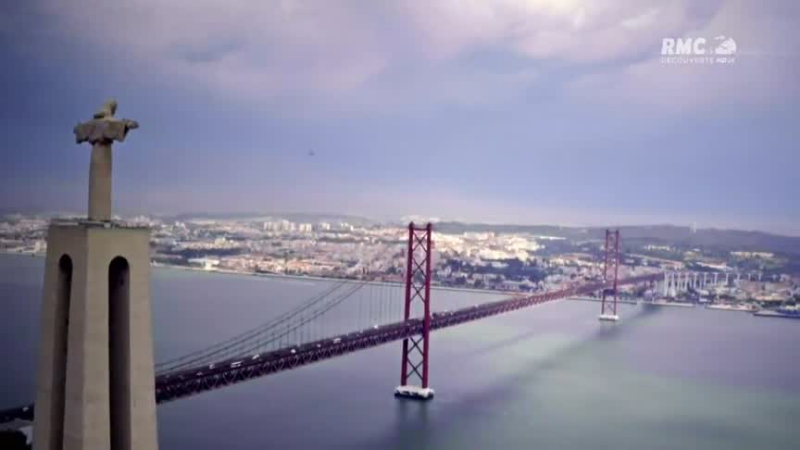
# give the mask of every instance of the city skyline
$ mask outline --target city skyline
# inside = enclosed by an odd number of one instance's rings
[[[410,222],[416,223],[449,224],[461,224],[466,226],[511,227],[562,227],[566,229],[595,229],[667,227],[689,230],[693,233],[707,231],[726,231],[748,233],[759,233],[781,237],[800,237],[800,234],[737,226],[716,226],[712,224],[666,222],[594,222],[588,221],[576,223],[562,222],[525,222],[476,220],[418,215],[406,215],[398,217],[383,216],[374,216],[326,211],[243,211],[174,211],[170,212],[124,211],[114,213],[114,218],[122,221],[152,219],[194,222],[199,221],[214,221],[223,222],[242,220],[287,220],[298,225],[316,224],[325,222],[336,223],[346,223],[350,220],[364,221],[378,225],[406,225]],[[36,217],[63,218],[82,217],[86,213],[78,208],[71,209],[0,209],[0,219],[18,216],[22,218]],[[302,220],[297,218],[305,216]]]
[[[612,6],[585,2],[501,1],[455,8],[450,3],[354,3],[232,2],[224,9],[203,1],[187,12],[180,2],[130,1],[123,6],[82,0],[73,5],[39,0],[0,6],[0,62],[17,70],[3,72],[2,130],[7,137],[2,149],[0,201],[6,210],[41,211],[61,207],[84,212],[88,151],[69,143],[70,127],[109,96],[120,100],[119,117],[135,117],[142,125],[135,140],[117,146],[115,210],[124,213],[157,213],[271,211],[325,211],[383,219],[417,215],[472,222],[592,226],[666,223],[689,226],[760,230],[800,236],[800,210],[796,203],[796,120],[798,46],[791,27],[799,12],[794,2],[619,2]],[[733,36],[738,45],[735,65],[673,65],[660,63],[662,38]],[[113,28],[96,19],[104,15],[120,18]]]

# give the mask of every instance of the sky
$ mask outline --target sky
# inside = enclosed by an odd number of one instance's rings
[[[112,97],[119,101],[118,116],[137,120],[141,126],[114,149],[114,203],[119,213],[248,212],[327,212],[390,219],[411,215],[491,223],[597,225],[664,223],[763,230],[800,236],[799,168],[800,2],[793,0],[388,0],[384,1],[160,0],[14,0],[0,3],[0,210],[86,210],[89,147],[75,144],[72,128]],[[737,42],[734,64],[664,63],[661,55],[663,38],[705,38],[710,51],[719,35]]]

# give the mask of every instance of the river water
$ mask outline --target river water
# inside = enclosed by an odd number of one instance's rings
[[[800,321],[754,317],[744,313],[668,307],[620,306],[621,323],[605,324],[597,322],[598,303],[563,301],[435,332],[431,342],[431,383],[437,398],[427,403],[397,400],[391,395],[399,380],[400,348],[399,342],[158,406],[159,441],[162,449],[250,449],[283,448],[402,449],[534,448],[549,449],[796,449],[800,443],[800,350]],[[203,273],[160,268],[152,272],[153,316],[157,361],[213,343],[286,310],[296,302],[322,290],[331,282]],[[43,258],[0,254],[0,408],[26,403],[33,399]],[[470,292],[433,291],[434,310],[491,301],[497,296]]]

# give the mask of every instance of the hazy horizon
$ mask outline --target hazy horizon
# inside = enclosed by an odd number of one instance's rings
[[[405,224],[411,221],[418,223],[430,222],[435,223],[458,223],[466,225],[541,227],[590,228],[639,227],[670,227],[688,229],[694,228],[698,231],[718,231],[753,232],[793,238],[800,238],[800,234],[784,233],[760,229],[719,226],[664,222],[600,223],[517,222],[478,220],[468,220],[446,217],[439,217],[416,215],[408,215],[397,217],[379,217],[355,213],[323,211],[183,211],[173,212],[115,211],[115,215],[126,218],[142,215],[158,218],[165,218],[188,217],[194,219],[207,218],[224,220],[268,218],[285,218],[289,216],[316,216],[320,218],[348,218],[359,219],[382,224]],[[28,215],[63,216],[84,216],[87,212],[76,210],[38,210],[4,209],[0,208],[0,215],[11,215],[15,214]],[[316,219],[306,219],[310,221]]]

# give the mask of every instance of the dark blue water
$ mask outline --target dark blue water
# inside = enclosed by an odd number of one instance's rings
[[[391,396],[399,377],[400,349],[397,343],[159,406],[159,435],[162,449],[367,448],[504,448],[583,449],[588,448],[795,449],[800,441],[799,347],[800,321],[760,318],[741,313],[700,309],[623,307],[621,323],[608,325],[597,322],[597,303],[560,302],[433,333],[431,375],[437,398],[429,403],[400,401]],[[327,282],[271,279],[156,269],[151,277],[157,360],[177,355],[227,337],[290,308],[294,301],[321,291]],[[0,407],[23,403],[33,399],[36,345],[43,259],[0,254]],[[440,310],[494,299],[484,294],[434,291],[433,300]]]

